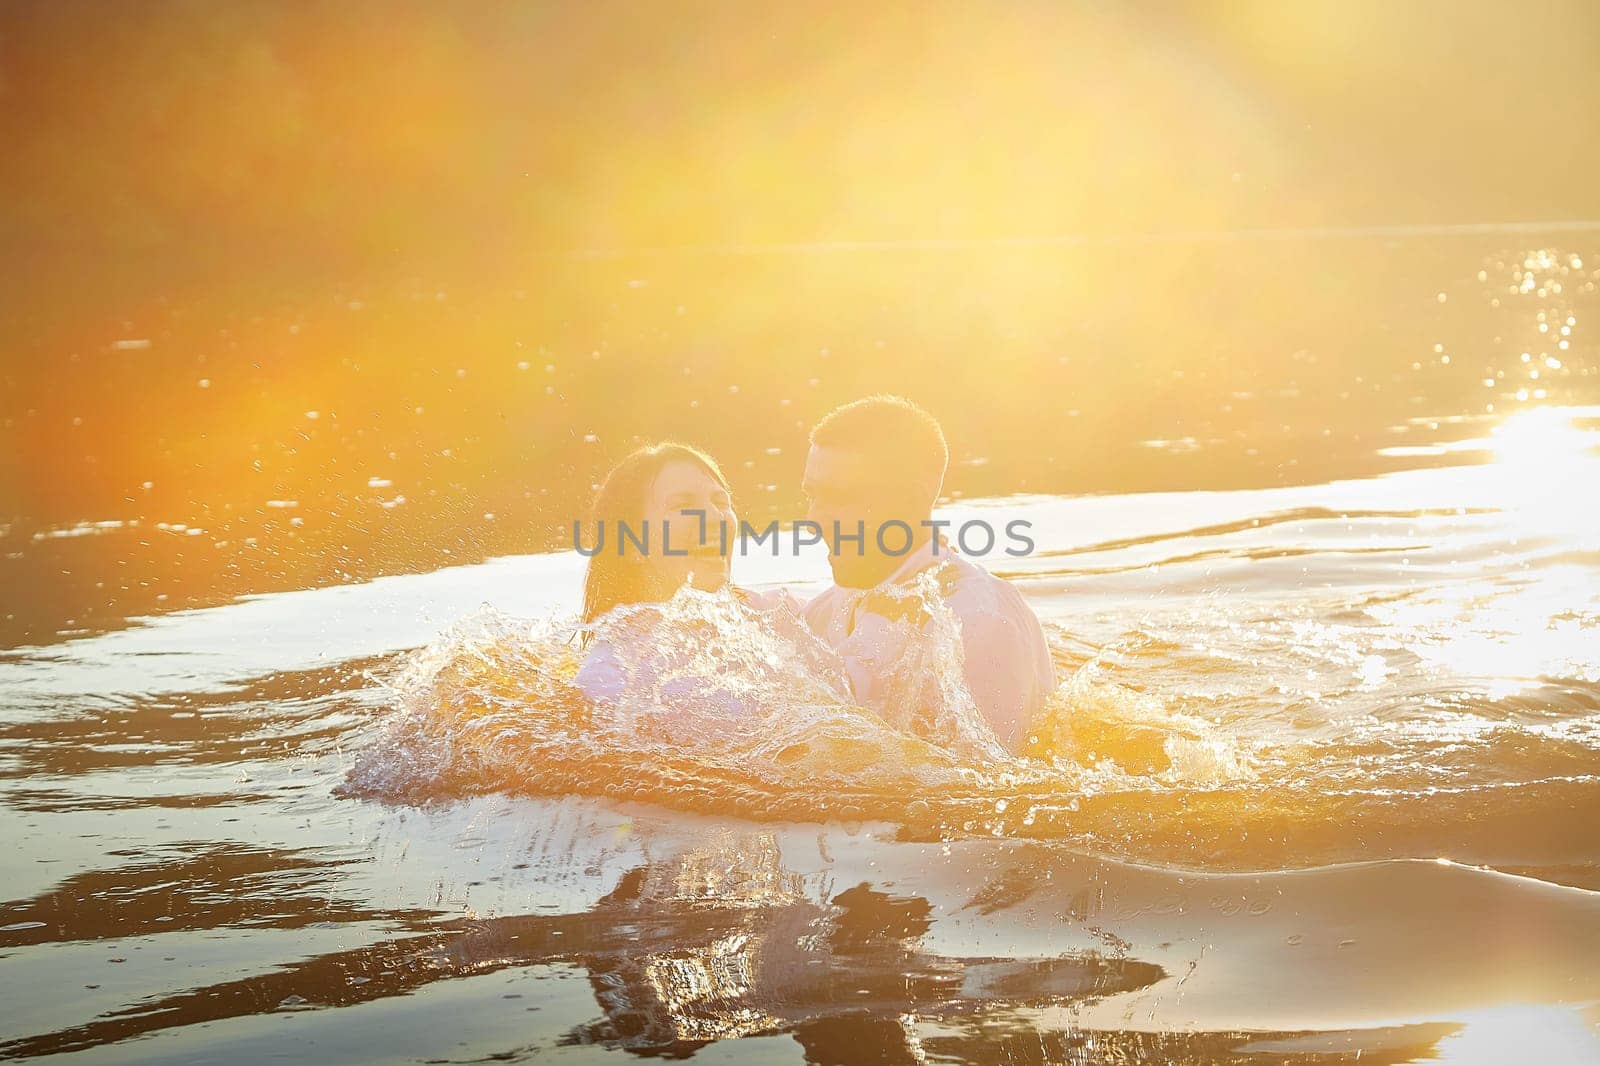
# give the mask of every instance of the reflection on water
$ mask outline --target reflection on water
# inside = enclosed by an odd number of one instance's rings
[[[714,928],[699,947],[692,938],[675,937],[663,951],[631,950],[621,957],[585,956],[583,960],[605,1019],[570,1033],[571,1043],[598,1043],[643,1052],[680,1052],[716,1039],[791,1030],[814,1061],[829,1061],[825,1049],[855,1046],[861,1059],[874,1044],[881,1054],[915,1055],[916,1038],[908,1023],[1009,1006],[1056,1004],[1144,987],[1164,976],[1157,966],[1085,952],[1031,959],[949,958],[924,951],[918,944],[931,925],[931,906],[925,898],[893,896],[863,883],[838,893],[825,905],[810,904],[785,870],[770,838],[755,838],[756,854],[698,853],[665,870],[633,870],[604,901],[648,927],[683,908],[700,915],[728,909],[741,916],[729,929]],[[729,871],[740,880],[728,886]]]
[[[146,974],[88,1021],[57,1005],[58,1025],[0,1044],[8,1058],[116,1046],[137,1060],[144,1035],[155,1059],[185,1061],[211,1055],[206,1028],[232,1022],[240,1054],[259,1055],[295,1029],[252,1030],[243,1023],[257,1017],[330,1018],[412,999],[412,1055],[466,1037],[501,1060],[600,1048],[678,1059],[718,1041],[788,1033],[805,1063],[1056,1061],[1406,1062],[1449,1047],[1471,1050],[1509,1039],[1552,1050],[1581,1049],[1587,1025],[1566,1009],[1477,1012],[1505,991],[1582,1000],[1600,993],[1588,961],[1600,946],[1600,904],[1589,894],[1435,864],[1383,864],[1304,875],[1205,876],[1117,866],[1050,848],[1010,849],[983,842],[889,847],[866,836],[802,827],[729,831],[711,824],[493,805],[437,814],[411,828],[470,842],[476,826],[496,827],[467,860],[512,914],[491,916],[427,907],[360,911],[311,903],[343,876],[338,866],[288,853],[199,854],[187,862],[132,863],[7,906],[10,966],[28,946],[105,944],[92,962],[61,951],[32,955],[31,972],[49,983],[82,971],[89,1003],[128,966]],[[235,967],[236,954],[208,958],[195,934],[229,932],[226,943],[246,947],[250,930],[308,930],[340,928],[360,943],[311,938],[270,966]],[[409,858],[410,839],[379,843],[377,877],[392,884],[414,867],[437,870],[438,854]],[[1468,935],[1487,919],[1511,942],[1495,948]],[[145,950],[200,980],[169,983]],[[1433,1010],[1460,1022],[1375,1024]],[[549,828],[508,828],[507,814],[530,816]],[[562,989],[577,974],[588,990],[582,1001]],[[1371,909],[1370,892],[1387,893],[1386,908]],[[605,839],[633,841],[606,856]],[[16,1004],[38,998],[17,984]],[[525,893],[541,881],[556,894]]]
[[[933,909],[925,898],[893,896],[862,883],[816,903],[806,897],[797,874],[784,868],[772,835],[756,835],[628,871],[584,914],[437,921],[425,913],[360,914],[328,909],[317,920],[342,923],[383,922],[407,934],[356,950],[317,956],[265,974],[184,991],[84,1025],[0,1046],[9,1055],[36,1055],[98,1046],[158,1030],[281,1009],[346,1006],[399,996],[439,981],[564,962],[586,971],[602,1018],[569,1031],[559,1045],[595,1044],[678,1058],[716,1040],[774,1032],[793,1032],[813,1061],[839,1061],[824,1051],[852,1032],[911,1056],[918,1038],[905,1027],[916,1018],[932,1020],[1007,1007],[1056,1005],[1145,987],[1165,976],[1158,966],[1089,951],[1029,958],[947,957],[920,947]],[[8,944],[43,943],[69,928],[76,937],[140,936],[171,915],[170,885],[187,881],[184,868],[167,866],[160,885],[131,871],[79,882],[21,907],[26,920],[8,927]],[[267,869],[289,884],[309,866],[262,853],[241,868],[224,857],[202,854],[191,860],[191,872],[250,896],[248,868]],[[204,909],[204,898],[179,892],[191,929],[249,924],[242,913]],[[84,923],[61,901],[81,897],[117,907]],[[273,916],[274,928],[295,929],[304,920],[282,913]],[[274,896],[274,908],[293,902]]]

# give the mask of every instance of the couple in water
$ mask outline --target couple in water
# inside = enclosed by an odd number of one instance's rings
[[[983,744],[1018,752],[1027,740],[1027,725],[1055,688],[1052,662],[1037,616],[1013,586],[957,552],[930,518],[948,466],[948,450],[940,424],[922,408],[900,397],[875,396],[836,408],[812,429],[803,482],[811,528],[821,530],[835,584],[803,605],[786,591],[755,592],[730,585],[730,555],[735,538],[716,531],[740,529],[728,485],[714,459],[686,445],[669,443],[640,448],[613,468],[598,492],[593,519],[602,536],[609,526],[616,541],[591,553],[584,588],[583,621],[588,639],[576,682],[595,704],[619,704],[641,696],[712,705],[737,729],[741,674],[802,666],[830,696],[873,712],[895,727],[947,745],[952,741],[949,702],[963,703],[960,730],[984,732]],[[664,607],[677,596],[692,596],[709,593],[787,649],[780,658],[769,654],[686,655],[663,631]],[[623,544],[622,527],[655,533],[653,545]]]

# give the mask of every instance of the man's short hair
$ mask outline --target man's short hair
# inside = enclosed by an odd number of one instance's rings
[[[838,407],[824,417],[811,431],[810,441],[813,446],[863,453],[886,477],[909,478],[928,487],[932,499],[938,496],[948,464],[948,446],[940,424],[930,413],[912,401],[896,395],[882,394],[867,397]]]

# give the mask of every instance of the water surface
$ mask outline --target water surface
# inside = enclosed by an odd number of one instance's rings
[[[804,755],[589,745],[563,714],[561,632],[577,601],[582,560],[553,548],[606,453],[637,435],[698,433],[729,465],[747,516],[781,515],[794,493],[806,420],[868,381],[818,346],[755,377],[704,353],[732,335],[714,311],[696,320],[701,340],[655,331],[689,289],[708,301],[741,270],[716,264],[645,278],[661,305],[597,314],[595,330],[656,339],[662,360],[637,373],[697,382],[605,412],[628,370],[596,358],[566,400],[521,427],[462,429],[490,408],[418,372],[399,384],[330,371],[316,388],[260,378],[261,406],[231,408],[271,426],[265,482],[225,472],[250,447],[222,439],[184,492],[152,453],[101,457],[122,472],[68,504],[35,504],[5,521],[11,646],[0,662],[0,794],[9,812],[0,916],[0,1054],[136,1061],[605,1058],[623,1052],[729,1061],[1161,1062],[1595,1061],[1600,920],[1600,385],[1588,326],[1600,257],[1578,239],[1563,245],[1316,243],[1286,253],[1361,291],[1304,296],[1313,348],[1292,339],[1293,307],[1213,325],[1215,349],[1176,352],[1159,344],[1160,324],[1084,314],[1071,342],[1037,312],[974,371],[1001,399],[987,415],[953,399],[972,383],[936,375],[958,452],[945,513],[1031,520],[1037,552],[995,564],[1040,612],[1063,685],[1030,763],[986,764],[880,732],[839,732],[827,709],[772,690],[780,710],[817,719]],[[212,354],[199,389],[194,338],[107,334],[98,358],[160,359],[175,439],[212,416],[187,409],[250,359]],[[1196,253],[1024,252],[1051,278],[1140,263],[1147,306],[1202,255],[1271,291],[1270,254],[1251,248]],[[951,291],[948,260],[850,267],[905,302],[832,341],[837,353],[916,341],[914,294]],[[337,316],[388,315],[391,341],[420,320],[444,334],[473,315],[410,299],[296,309],[311,335],[375,336]],[[564,372],[566,355],[527,358],[491,339],[495,324],[435,365],[451,383]],[[743,584],[820,588],[823,560],[751,557],[734,564]],[[441,399],[453,411],[433,438],[390,419]],[[51,400],[109,419],[107,393]],[[966,365],[949,343],[929,355],[937,369]],[[823,268],[766,264],[753,272],[791,276]],[[1019,264],[987,261],[995,286]]]

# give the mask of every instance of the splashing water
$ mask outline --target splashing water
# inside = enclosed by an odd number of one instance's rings
[[[756,611],[729,594],[683,589],[668,602],[618,609],[585,632],[567,619],[518,620],[488,608],[461,623],[385,677],[396,708],[350,774],[347,789],[357,794],[414,802],[484,790],[637,798],[690,810],[786,819],[877,818],[903,822],[909,832],[937,831],[942,826],[1015,822],[1025,832],[1049,812],[1075,813],[1087,794],[1197,787],[1251,780],[1250,760],[1237,744],[1197,717],[1167,712],[1156,699],[1097,679],[1093,663],[1076,672],[1060,687],[1040,717],[1026,758],[1007,754],[974,706],[963,679],[959,630],[931,574],[891,595],[902,600],[898,624],[917,632],[892,675],[882,713],[849,703],[842,667],[788,606]],[[576,684],[586,649],[603,646],[618,658],[626,683],[615,700],[590,701]]]
[[[1600,846],[1595,819],[1573,819],[1573,811],[1599,809],[1588,689],[1474,695],[1470,685],[1428,677],[1422,703],[1392,687],[1433,644],[1414,618],[1398,629],[1391,595],[1269,610],[1264,615],[1200,609],[1153,617],[1074,666],[1030,728],[1022,756],[1001,751],[962,684],[960,640],[932,577],[873,607],[916,633],[881,704],[853,706],[837,659],[813,638],[790,606],[758,611],[733,596],[685,589],[667,603],[616,611],[584,635],[569,619],[519,620],[488,609],[466,620],[387,675],[393,707],[347,779],[350,794],[416,804],[487,791],[632,799],[692,812],[777,820],[894,822],[905,840],[998,836],[1069,840],[1081,848],[1143,861],[1245,870],[1393,856],[1440,855],[1516,868],[1570,864]],[[615,700],[590,702],[575,683],[587,653],[611,647],[625,681]],[[1590,633],[1589,623],[1557,621],[1547,635],[1525,630],[1520,651],[1566,673],[1562,624]],[[1426,609],[1429,592],[1407,599],[1412,612]],[[1448,628],[1455,643],[1468,636],[1458,618]]]

